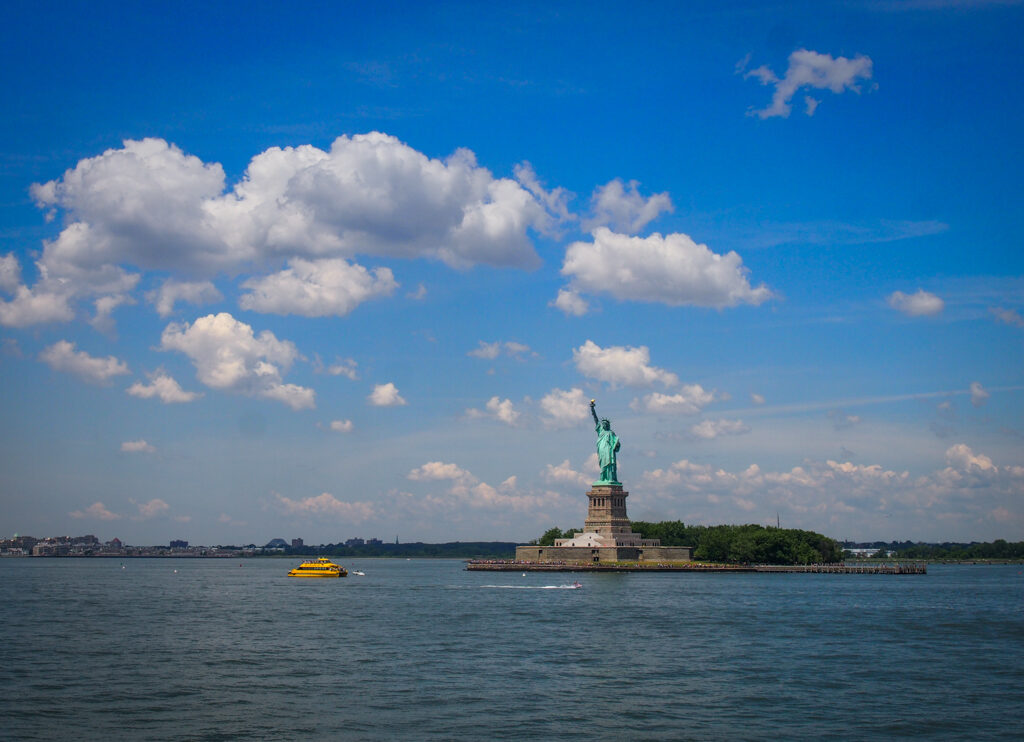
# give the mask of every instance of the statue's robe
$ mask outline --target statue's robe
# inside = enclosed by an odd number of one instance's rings
[[[616,434],[610,430],[604,430],[598,426],[597,450],[599,458],[599,464],[602,469],[615,464],[615,454],[619,447],[619,440]]]

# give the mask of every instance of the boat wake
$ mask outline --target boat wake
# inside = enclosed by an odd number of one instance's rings
[[[510,589],[533,590],[551,590],[568,589],[570,590],[582,588],[582,584],[576,583],[575,584],[557,585],[530,586],[514,585],[482,585],[481,588],[496,589]]]

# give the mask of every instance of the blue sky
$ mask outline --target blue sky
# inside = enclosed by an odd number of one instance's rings
[[[634,519],[783,524],[850,539],[1019,540],[1024,530],[1024,264],[1021,252],[1022,4],[922,0],[826,3],[521,3],[499,10],[458,3],[169,4],[161,8],[95,3],[12,3],[0,35],[0,75],[6,100],[0,152],[0,530],[38,535],[89,533],[130,542],[261,543],[275,536],[330,543],[355,536],[425,540],[530,539],[549,527],[582,525],[587,485],[596,475],[590,397],[623,440],[620,468]]]

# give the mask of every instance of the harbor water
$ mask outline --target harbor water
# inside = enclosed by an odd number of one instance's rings
[[[569,574],[467,572],[457,560],[340,560],[366,575],[330,580],[301,580],[285,577],[297,559],[0,559],[0,603],[4,610],[0,661],[0,739],[11,740],[70,738],[89,740],[457,740],[950,739],[1020,739],[1024,717],[1024,566],[931,566],[926,576],[795,574]]]

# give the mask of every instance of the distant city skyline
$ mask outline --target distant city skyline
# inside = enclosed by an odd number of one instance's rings
[[[618,470],[635,520],[705,523],[776,523],[854,541],[1017,541],[1024,531],[1024,233],[1020,1],[756,3],[516,4],[510,8],[408,2],[376,6],[14,4],[0,33],[8,113],[0,123],[0,532],[86,532],[133,543],[261,543],[293,533],[320,544],[361,533],[402,534],[403,541],[530,540],[549,528],[582,526],[588,486],[597,476],[590,398],[622,439]]]

